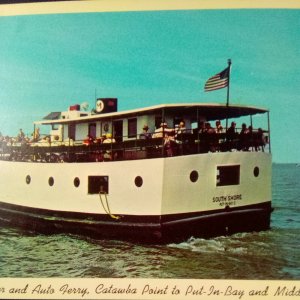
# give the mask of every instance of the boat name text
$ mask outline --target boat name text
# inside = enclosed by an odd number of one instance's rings
[[[237,194],[233,195],[219,196],[214,196],[212,200],[213,203],[219,203],[220,206],[228,206],[235,205],[237,200],[242,200],[242,194]]]

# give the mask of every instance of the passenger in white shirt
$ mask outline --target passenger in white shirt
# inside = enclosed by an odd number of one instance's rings
[[[160,138],[164,137],[167,133],[175,132],[173,131],[175,130],[168,128],[167,123],[161,123],[160,126],[160,128],[156,129],[153,135],[153,138]]]

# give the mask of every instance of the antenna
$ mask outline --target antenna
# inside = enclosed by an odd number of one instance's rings
[[[95,88],[95,105],[96,107],[97,97],[97,88]]]

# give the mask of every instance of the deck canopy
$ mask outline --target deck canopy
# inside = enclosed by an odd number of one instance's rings
[[[143,108],[125,111],[102,114],[94,114],[68,119],[53,118],[45,117],[44,120],[35,122],[33,123],[43,125],[50,124],[82,123],[99,120],[116,119],[140,116],[140,115],[165,114],[177,116],[184,115],[189,115],[191,119],[196,120],[198,116],[204,116],[207,121],[228,119],[232,118],[236,118],[258,114],[262,114],[269,111],[266,109],[248,106],[232,105],[227,106],[224,104],[206,104],[192,103],[186,104],[165,104]]]

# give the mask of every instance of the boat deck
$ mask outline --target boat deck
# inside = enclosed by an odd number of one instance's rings
[[[265,151],[265,142],[263,142],[258,132],[254,132],[247,140],[241,140],[237,134],[235,139],[228,140],[225,133],[217,134],[210,136],[206,134],[192,133],[179,134],[176,138],[163,138],[135,139],[120,141],[116,138],[117,142],[111,143],[106,143],[96,140],[91,143],[85,143],[85,141],[76,141],[70,140],[62,142],[55,142],[45,141],[33,143],[7,143],[2,141],[0,145],[0,160],[21,161],[46,162],[90,162],[113,161],[143,159],[177,156],[213,152],[240,151]]]

